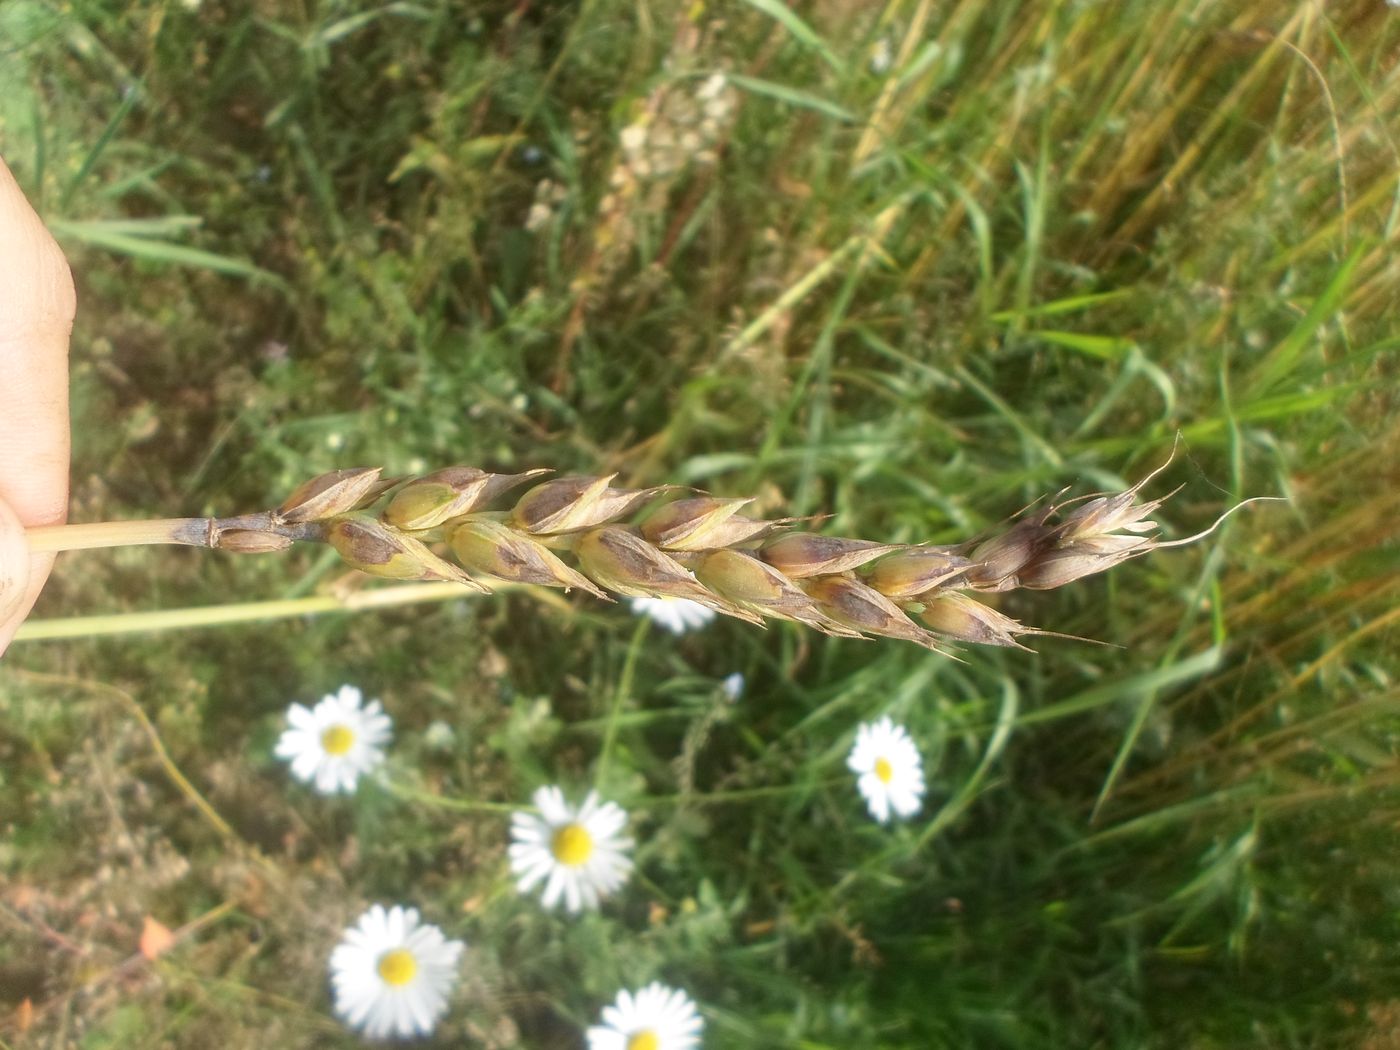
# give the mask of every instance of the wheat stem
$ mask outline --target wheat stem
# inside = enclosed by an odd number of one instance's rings
[[[181,518],[175,519],[40,526],[26,529],[25,536],[31,552],[40,553],[85,549],[161,544],[206,545],[198,538],[204,534],[204,519]]]
[[[180,518],[38,526],[25,529],[26,542],[33,553],[148,545],[180,545],[210,548],[219,548],[231,532],[264,534],[291,540],[324,540],[324,527],[315,523],[290,524],[280,521],[272,511],[224,518]]]

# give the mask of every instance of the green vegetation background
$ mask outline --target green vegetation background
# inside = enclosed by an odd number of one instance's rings
[[[1280,494],[1193,548],[1161,553],[1059,592],[1005,597],[1003,612],[1116,647],[1045,638],[1038,653],[968,650],[958,663],[900,643],[848,642],[725,621],[678,640],[586,598],[544,602],[536,593],[206,629],[17,643],[0,674],[0,1047],[356,1046],[329,1016],[323,963],[340,930],[370,900],[411,902],[473,948],[452,1013],[433,1046],[571,1047],[617,988],[660,977],[705,1005],[709,1048],[1400,1047],[1400,884],[1397,878],[1397,261],[1400,14],[1379,1],[1171,0],[993,3],[977,0],[318,2],[0,2],[0,147],[71,256],[82,301],[73,350],[74,521],[244,511],[272,506],[297,482],[336,465],[551,467],[760,497],[764,510],[828,514],[841,534],[903,541],[968,539],[1047,492],[1120,486],[1162,463],[1179,431],[1186,449],[1157,488],[1185,485],[1162,516],[1168,536],[1187,536],[1244,496]],[[65,556],[36,616],[45,619],[351,592],[364,586],[313,549],[260,559],[139,548]],[[502,813],[545,781],[581,790],[596,780],[633,812],[641,874],[603,915],[571,923],[517,897],[504,870]],[[327,802],[294,785],[268,754],[289,701],[311,701],[347,681],[384,700],[398,727],[390,772],[400,787]],[[856,723],[888,711],[919,738],[931,778],[924,817],[894,830],[870,823],[842,766]],[[180,932],[179,945],[152,965],[133,955],[146,915]],[[717,683],[734,670],[748,677],[744,699],[727,704]]]

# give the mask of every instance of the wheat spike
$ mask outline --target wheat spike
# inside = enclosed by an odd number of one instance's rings
[[[883,543],[796,530],[797,518],[756,519],[737,513],[752,500],[719,498],[673,486],[626,489],[612,485],[616,475],[565,477],[540,482],[547,469],[496,475],[468,466],[450,467],[417,477],[384,479],[379,468],[345,468],[308,480],[275,510],[231,517],[40,527],[26,531],[32,551],[48,551],[169,542],[251,554],[274,553],[296,542],[327,542],[351,566],[368,574],[399,580],[450,580],[485,590],[481,578],[583,591],[605,601],[612,595],[685,598],[746,622],[763,625],[769,620],[797,622],[833,636],[901,638],[931,649],[956,642],[1022,648],[1021,637],[1053,634],[1019,623],[973,597],[1016,589],[1051,590],[1159,549],[1180,546],[1208,535],[1247,499],[1198,535],[1168,542],[1157,538],[1153,515],[1171,495],[1145,501],[1138,494],[1166,465],[1124,491],[1044,503],[992,536],[955,546]]]
[[[900,638],[933,649],[946,642],[1024,648],[1018,638],[1048,633],[1027,627],[974,599],[971,594],[1058,587],[1156,550],[1155,523],[1146,519],[1167,499],[1139,500],[1144,481],[1122,492],[1098,494],[1041,509],[981,541],[955,547],[875,542],[792,530],[794,518],[760,520],[736,513],[752,500],[717,498],[664,486],[632,490],[613,487],[615,475],[570,477],[540,482],[500,507],[498,497],[545,471],[495,476],[470,467],[455,467],[405,481],[375,522],[374,538],[399,537],[394,560],[358,557],[352,546],[336,541],[349,522],[364,523],[366,493],[387,490],[342,482],[361,471],[342,471],[299,487],[316,503],[310,512],[292,498],[272,518],[304,524],[312,514],[350,565],[368,573],[402,578],[412,572],[402,559],[434,542],[445,542],[468,575],[585,591],[593,595],[684,597],[751,624],[773,619],[798,622],[834,636]],[[428,551],[423,577],[445,577],[442,558]],[[339,483],[346,491],[339,507],[326,497]]]

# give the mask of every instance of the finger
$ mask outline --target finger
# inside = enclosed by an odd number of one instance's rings
[[[39,592],[37,586],[31,588],[30,557],[24,534],[24,528],[14,513],[4,502],[0,500],[0,656],[3,654],[19,625],[27,614]]]
[[[66,516],[69,445],[67,388],[67,346],[76,304],[72,278],[62,253],[26,200],[7,167],[0,160],[0,378],[0,496],[25,525],[56,523]]]
[[[68,340],[76,304],[72,278],[62,253],[28,203],[5,164],[0,159],[0,655],[32,607],[52,565],[52,555],[29,556],[22,527],[60,522],[66,517],[69,446],[67,379]]]

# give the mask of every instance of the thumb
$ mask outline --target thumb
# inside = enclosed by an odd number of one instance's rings
[[[0,655],[2,655],[32,604],[33,598],[29,593],[30,557],[23,526],[8,505],[0,499]]]

